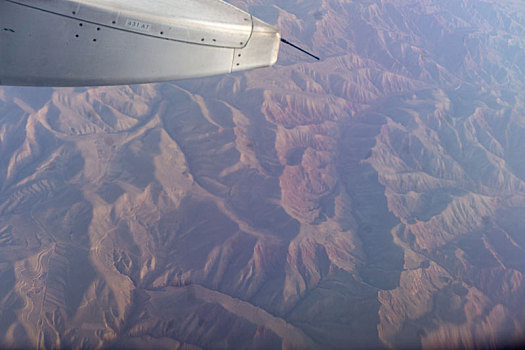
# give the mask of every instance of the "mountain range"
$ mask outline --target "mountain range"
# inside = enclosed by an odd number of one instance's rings
[[[395,0],[234,0],[230,2],[277,27],[285,38],[321,56],[319,63],[284,45],[276,66],[242,73],[172,83],[97,88],[38,88],[0,87],[0,346],[18,348],[107,348],[234,349],[461,348],[497,347],[520,344],[525,334],[525,128],[525,4],[518,0]]]

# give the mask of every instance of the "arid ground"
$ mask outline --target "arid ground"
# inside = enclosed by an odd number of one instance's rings
[[[276,66],[243,73],[173,83],[99,88],[0,88],[0,346],[20,348],[300,349],[497,347],[521,342],[525,332],[525,9],[524,1],[452,0],[231,0],[233,4],[278,27],[285,38],[321,56],[320,63],[284,45]]]

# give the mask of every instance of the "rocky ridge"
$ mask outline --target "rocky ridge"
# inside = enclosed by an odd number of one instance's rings
[[[272,68],[213,78],[167,84],[119,87],[60,89],[0,88],[0,277],[0,332],[3,346],[102,348],[106,347],[243,348],[452,347],[477,347],[501,345],[522,340],[525,322],[524,247],[523,227],[525,164],[522,159],[524,124],[525,18],[520,1],[349,1],[307,0],[301,2],[258,0],[232,3],[279,27],[286,37],[318,53],[323,59],[319,64],[283,47],[278,64]]]

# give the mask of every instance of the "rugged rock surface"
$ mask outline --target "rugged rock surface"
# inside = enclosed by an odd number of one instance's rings
[[[284,46],[276,67],[239,74],[168,84],[86,89],[0,88],[0,343],[2,347],[70,348],[149,347],[185,349],[241,348],[458,347],[500,346],[521,341],[525,330],[525,157],[525,7],[520,1],[438,0],[365,1],[319,0],[291,1],[252,0],[231,2],[280,27],[285,37],[318,53],[323,61],[316,63]]]

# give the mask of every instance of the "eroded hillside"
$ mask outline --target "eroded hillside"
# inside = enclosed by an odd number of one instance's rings
[[[140,86],[61,89],[0,87],[0,336],[2,346],[52,348],[95,348],[116,347],[195,349],[234,348],[289,349],[371,347],[483,347],[521,341],[525,326],[525,175],[525,83],[525,6],[519,1],[486,2],[477,0],[431,1],[252,0],[231,2],[278,27],[285,37],[321,55],[322,62],[314,62],[285,46],[275,67],[208,79]]]

